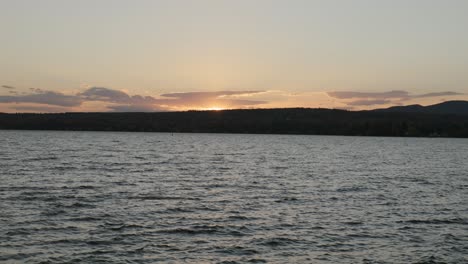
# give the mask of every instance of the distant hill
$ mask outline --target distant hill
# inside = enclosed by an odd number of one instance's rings
[[[441,103],[427,106],[416,105],[400,106],[396,106],[384,109],[380,109],[372,110],[378,112],[383,112],[416,113],[420,113],[443,114],[449,114],[468,115],[468,101],[449,101]]]
[[[239,133],[335,135],[366,136],[463,137],[468,138],[468,115],[459,113],[468,113],[466,106],[467,102],[450,102],[427,107],[413,106],[371,111],[351,111],[324,109],[293,108],[285,109],[262,109],[240,110],[137,113],[72,113],[50,114],[0,114],[0,129],[53,130],[115,131],[168,132],[229,133]],[[452,112],[457,114],[440,114]]]

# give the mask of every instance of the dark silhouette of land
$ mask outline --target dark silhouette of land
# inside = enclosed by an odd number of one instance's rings
[[[117,131],[176,132],[226,133],[299,134],[330,135],[373,136],[461,137],[468,137],[468,101],[453,101],[427,107],[419,106],[396,107],[367,111],[353,111],[326,109],[295,108],[209,111],[166,112],[144,113],[71,113],[49,114],[0,114],[0,129],[43,130]]]
[[[464,115],[468,115],[468,101],[449,101],[433,105],[425,106],[418,105],[400,106],[391,107],[386,109],[378,109],[373,111],[390,112],[395,112],[418,113],[422,113],[445,114],[451,114]]]

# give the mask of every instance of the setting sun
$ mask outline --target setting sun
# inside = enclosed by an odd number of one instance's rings
[[[225,110],[226,108],[221,107],[217,106],[212,106],[214,107],[209,107],[204,109],[204,110],[215,111]]]

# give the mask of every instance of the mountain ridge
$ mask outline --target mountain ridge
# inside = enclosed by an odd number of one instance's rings
[[[449,114],[468,115],[468,101],[455,100],[453,101],[448,101],[432,105],[424,106],[418,104],[402,106],[395,106],[387,108],[381,109],[370,110],[370,111],[381,112],[419,113],[444,114]]]

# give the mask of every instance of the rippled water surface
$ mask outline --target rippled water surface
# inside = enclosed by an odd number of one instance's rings
[[[438,139],[209,134],[194,134],[0,131],[0,263],[151,263],[160,262],[185,263],[468,263],[468,139]]]

